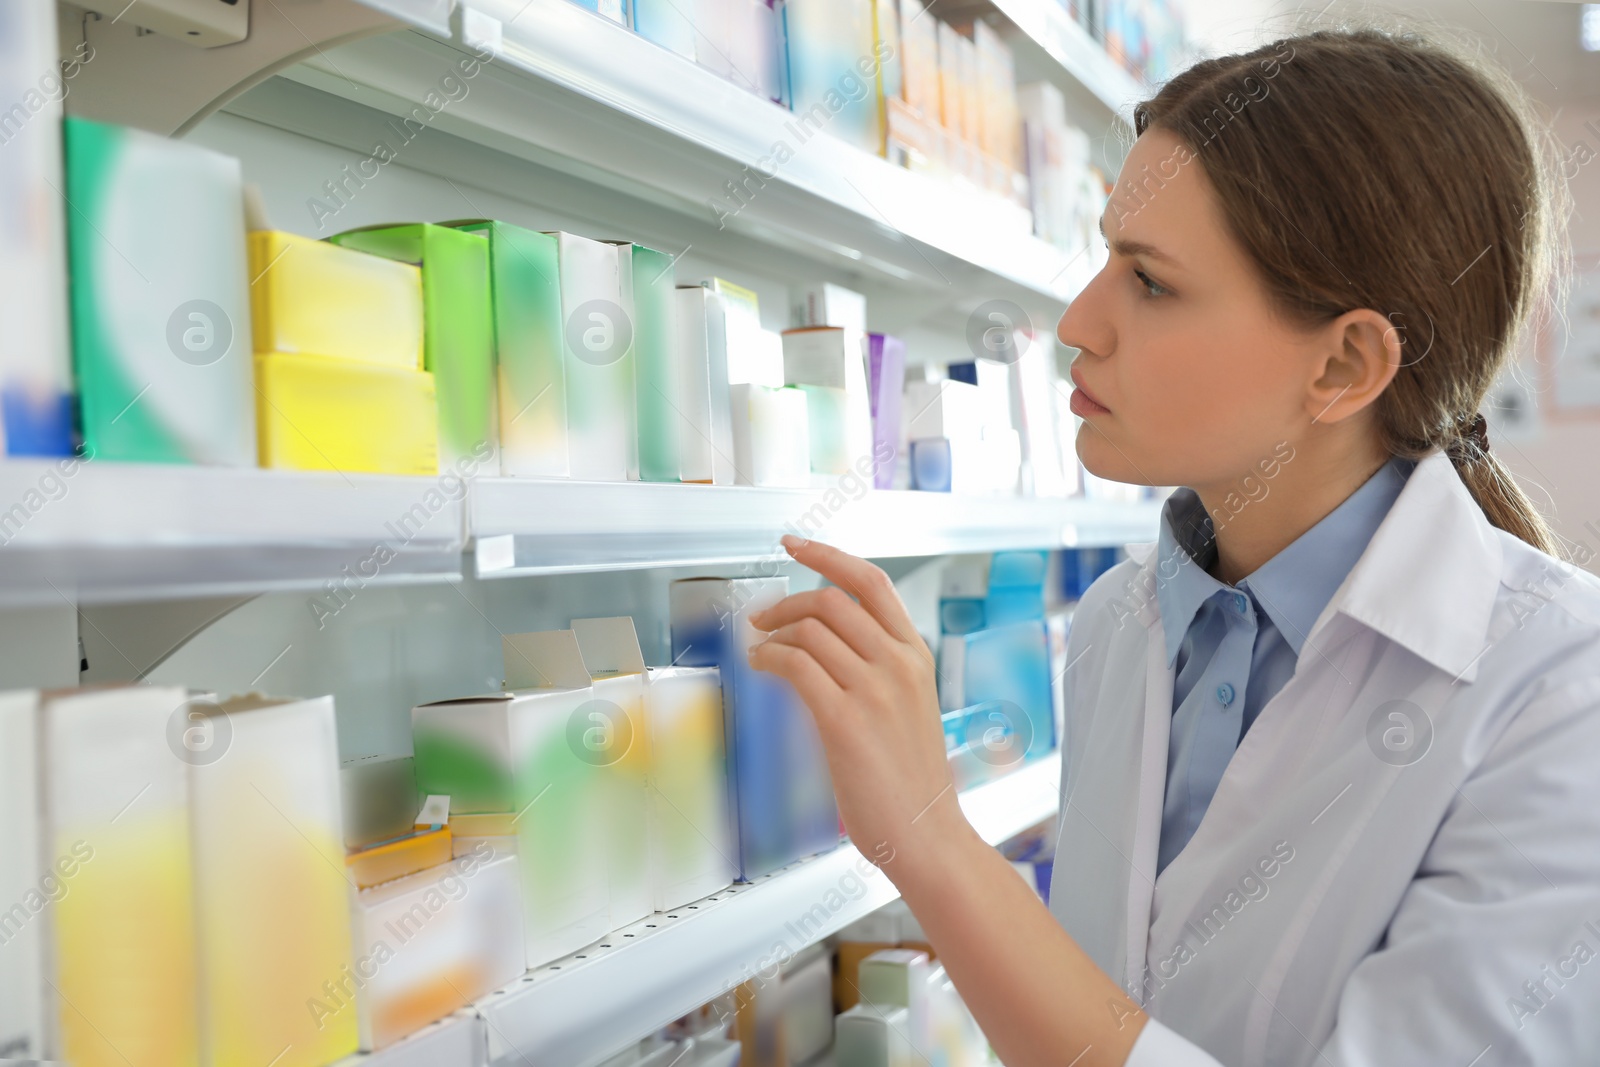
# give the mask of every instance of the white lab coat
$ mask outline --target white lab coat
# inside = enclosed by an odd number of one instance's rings
[[[1156,554],[1145,544],[1093,584],[1075,613],[1067,654],[1062,813],[1051,896],[1053,913],[1091,957],[1151,1013],[1128,1067],[1227,1067],[1600,1064],[1600,582],[1490,526],[1443,453],[1423,458],[1360,559],[1311,629],[1291,680],[1265,706],[1237,749],[1191,842],[1157,878],[1156,871],[1173,693],[1153,583]]]

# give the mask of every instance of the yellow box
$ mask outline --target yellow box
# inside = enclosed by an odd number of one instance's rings
[[[323,355],[417,371],[423,367],[424,338],[421,270],[416,266],[280,231],[256,231],[249,234],[253,351]]]
[[[515,823],[518,816],[509,812],[502,813],[452,814],[449,820],[449,830],[458,837],[503,837],[517,834]]]
[[[268,351],[255,355],[259,464],[267,468],[432,475],[438,472],[437,414],[433,376],[427,372],[317,356]]]
[[[403,877],[450,861],[452,854],[452,836],[449,826],[434,830],[421,830],[347,854],[346,865],[358,888],[364,889]]]

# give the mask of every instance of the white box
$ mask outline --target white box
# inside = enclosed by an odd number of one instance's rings
[[[835,447],[847,454],[845,469],[852,463],[872,455],[872,431],[871,400],[868,390],[864,350],[865,332],[839,326],[815,326],[786,331],[783,335],[784,384],[842,389],[847,397],[841,439]],[[845,473],[841,470],[828,470],[824,473]]]
[[[202,726],[187,714],[194,706],[183,688],[130,686],[43,695],[43,788],[42,857],[53,865],[69,856],[79,863],[63,894],[46,912],[46,1056],[88,1067],[123,1065],[123,1049],[142,1050],[142,1063],[194,1067],[199,1056],[193,880],[186,764],[177,754],[204,750],[185,734]]]
[[[638,475],[636,381],[632,343],[633,324],[631,246],[619,246],[562,232],[557,233],[569,439],[570,476],[575,480],[626,481]],[[631,258],[622,263],[623,248]]]
[[[735,484],[734,451],[729,385],[726,314],[722,297],[706,288],[697,286],[677,289],[677,338],[675,352],[682,377],[682,417],[680,445],[681,481],[728,485]]]
[[[338,981],[352,960],[349,884],[335,875],[344,871],[339,764],[333,697],[283,701],[254,694],[214,703],[195,702],[203,717],[190,728],[211,730],[217,758],[192,757],[188,769],[203,1012],[203,1062],[217,1064],[277,1061],[278,1067],[318,1067],[356,1051],[358,1031],[355,1008],[326,1004],[308,1011],[308,1003],[328,981]]]
[[[725,342],[729,385],[754,384],[775,387],[783,385],[782,336],[762,329],[757,293],[717,277],[711,281],[711,290],[721,298],[724,312]]]
[[[69,55],[57,39],[57,5],[36,2],[8,4],[5,33],[0,33],[0,81],[8,105],[15,105],[1,128],[0,179],[0,319],[6,326],[0,342],[0,455],[70,455],[74,388],[68,327],[64,219],[67,213],[58,191],[63,189],[61,125],[63,100],[85,59],[95,53],[86,43],[74,44]],[[54,84],[59,94],[40,92],[41,82]],[[13,116],[19,108],[30,114],[18,124]],[[0,1054],[4,1054],[5,1038],[0,1035]]]
[[[526,972],[517,855],[495,853],[488,845],[443,864],[360,892],[355,912],[356,952],[348,985],[354,986],[360,1016],[363,1050],[380,1049],[521,977]],[[323,995],[342,999],[345,993],[336,987]]]
[[[905,432],[908,440],[931,438],[947,438],[953,441],[980,438],[983,426],[983,408],[979,387],[963,382],[945,380],[934,382],[909,381],[906,386],[903,401]]]
[[[0,909],[0,970],[0,1057],[39,1058],[44,1055],[42,1004],[42,947],[45,918],[42,914],[66,885],[66,871],[75,871],[77,861],[69,856],[47,871],[40,868],[37,756],[38,693],[34,690],[0,692]]]
[[[810,449],[807,398],[800,389],[771,387],[749,384],[730,385],[735,466],[738,485],[806,488],[810,483]]]
[[[737,878],[737,847],[729,798],[721,675],[717,667],[669,667],[648,669],[645,696],[651,750],[650,789],[651,880],[655,910],[666,912],[717,892]]]
[[[631,617],[573,619],[572,625],[584,666],[591,678],[592,701],[577,718],[576,742],[599,774],[607,808],[607,830],[603,841],[607,855],[610,929],[617,929],[647,917],[653,910],[653,893],[650,881],[648,832],[650,741],[645,709],[645,667]]]
[[[610,930],[604,787],[596,766],[580,758],[571,731],[579,730],[594,693],[572,630],[508,635],[502,638],[507,692],[433,703],[412,710],[419,787],[428,792],[452,795],[451,814],[506,813],[515,827],[523,888],[527,966],[537,967],[599,940]],[[469,794],[473,802],[458,807],[456,797]]]

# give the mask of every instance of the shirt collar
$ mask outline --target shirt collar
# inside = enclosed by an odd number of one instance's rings
[[[1418,461],[1348,575],[1308,631],[1307,640],[1336,612],[1372,629],[1462,681],[1473,681],[1497,593],[1504,552],[1497,534],[1444,453],[1436,450]],[[1148,627],[1165,620],[1169,611],[1159,578],[1172,572],[1159,569],[1165,545],[1175,545],[1167,518],[1170,510],[1182,522],[1185,503],[1168,498],[1157,542],[1128,545],[1128,556],[1141,567],[1128,588],[1156,592],[1137,598],[1137,614]],[[1205,571],[1192,565],[1179,567],[1178,573]],[[1181,613],[1184,604],[1174,600],[1172,611]],[[1170,645],[1169,667],[1177,650]],[[1193,613],[1183,619],[1185,632]]]

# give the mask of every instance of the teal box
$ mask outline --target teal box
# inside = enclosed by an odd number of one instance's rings
[[[257,458],[250,313],[241,167],[235,158],[141,131],[68,117],[64,125],[73,361],[78,383],[85,451],[94,458],[146,462],[254,466]]]
[[[994,701],[1015,733],[1026,759],[1049,753],[1055,745],[1049,641],[1044,621],[1026,621],[943,638],[940,670],[942,704],[947,711]]]
[[[809,135],[825,127],[828,132],[875,155],[882,153],[878,80],[881,65],[875,52],[873,5],[855,0],[782,0],[781,31],[785,38],[790,102],[796,116],[792,123]]]

